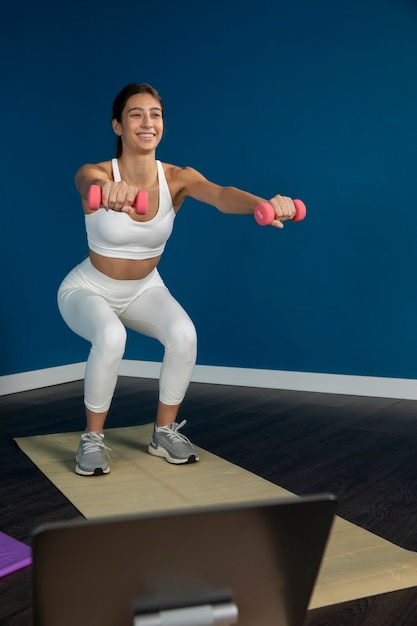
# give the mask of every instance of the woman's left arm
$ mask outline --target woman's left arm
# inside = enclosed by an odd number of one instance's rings
[[[271,225],[282,229],[284,221],[294,218],[295,210],[294,204],[291,198],[285,196],[277,195],[268,200],[231,186],[224,187],[216,184],[205,178],[202,174],[190,167],[186,167],[181,169],[182,193],[183,197],[191,197],[196,200],[209,204],[217,208],[220,212],[231,214],[253,214],[257,205],[263,202],[269,202],[274,209],[276,218]]]

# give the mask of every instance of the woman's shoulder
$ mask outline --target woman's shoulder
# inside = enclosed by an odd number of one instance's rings
[[[161,162],[166,178],[168,182],[172,182],[183,183],[193,177],[200,177],[201,175],[198,171],[193,168],[189,166],[179,166],[163,162]]]
[[[164,162],[161,163],[170,192],[175,210],[177,212],[186,196],[185,191],[186,185],[187,170],[190,168],[179,166]]]
[[[104,161],[96,163],[90,163],[88,162],[83,164],[79,167],[77,171],[77,175],[81,175],[86,173],[97,172],[105,174],[110,177],[112,170],[112,160],[107,160],[109,161]]]
[[[112,168],[112,161],[111,159],[109,160],[103,161],[95,163],[84,163],[81,167],[80,169],[95,169],[100,170],[106,172],[106,173],[111,172]]]

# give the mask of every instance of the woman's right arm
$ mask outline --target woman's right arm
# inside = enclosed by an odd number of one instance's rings
[[[123,181],[119,182],[115,182],[112,177],[111,168],[111,162],[106,162],[97,164],[85,164],[76,172],[75,179],[75,183],[81,197],[83,208],[86,213],[90,212],[87,201],[89,188],[94,184],[101,186],[102,198],[101,204],[104,208],[117,211],[134,212],[133,206],[138,191],[138,187],[129,185]]]
[[[81,196],[82,200],[86,203],[89,189],[92,184],[96,184],[102,187],[106,183],[110,182],[110,177],[105,167],[101,164],[85,164],[75,173],[75,184]]]

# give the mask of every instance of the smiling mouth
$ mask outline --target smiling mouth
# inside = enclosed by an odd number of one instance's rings
[[[137,136],[140,138],[147,139],[151,139],[155,137],[155,134],[151,133],[139,133]]]

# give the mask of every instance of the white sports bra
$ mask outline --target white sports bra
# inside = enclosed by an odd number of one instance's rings
[[[135,221],[126,213],[101,208],[94,212],[85,215],[85,221],[88,245],[91,250],[105,257],[138,260],[153,258],[161,255],[164,250],[166,243],[172,232],[175,215],[171,196],[161,162],[156,160],[157,166],[159,189],[159,206],[155,217],[148,221],[142,222]],[[116,183],[121,181],[117,159],[112,159],[113,176]]]

